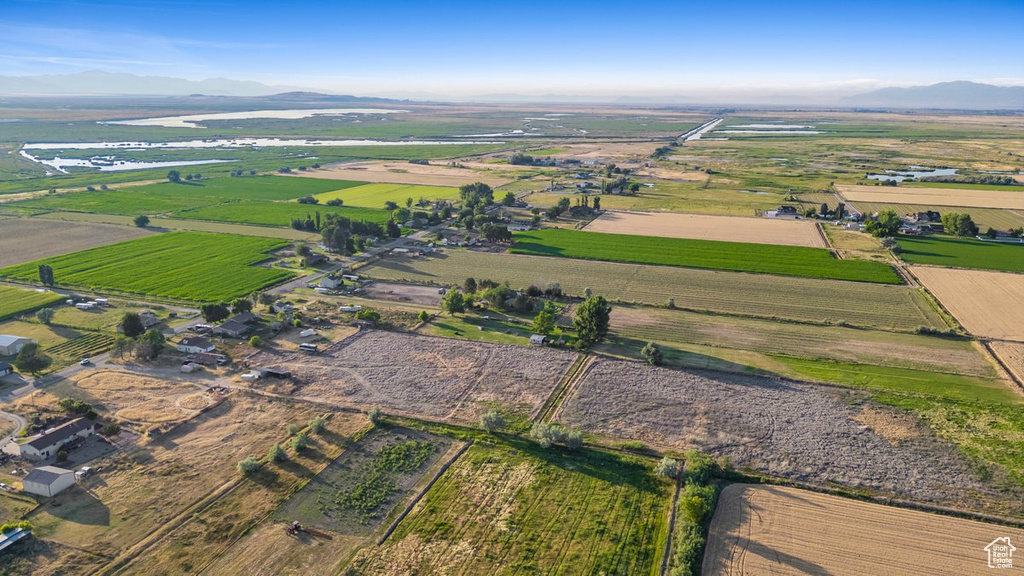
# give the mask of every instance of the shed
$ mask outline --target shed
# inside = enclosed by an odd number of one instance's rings
[[[344,280],[341,278],[336,278],[329,276],[320,279],[319,285],[321,288],[330,289],[336,289],[344,286]]]
[[[75,475],[74,471],[52,466],[40,466],[32,469],[23,479],[23,490],[27,492],[43,496],[52,497],[75,484]]]
[[[542,346],[547,342],[547,337],[543,335],[539,334],[534,334],[530,336],[530,344],[537,346]]]
[[[314,336],[318,333],[313,329],[308,329],[301,331],[299,334],[300,337],[305,338],[309,337]]]
[[[29,338],[13,335],[5,335],[0,335],[0,355],[5,356],[10,356],[17,355],[24,347],[33,341]]]
[[[160,323],[160,320],[156,314],[157,313],[147,310],[139,313],[140,319],[144,328],[148,329]]]
[[[14,370],[13,366],[7,362],[0,362],[0,377],[6,376],[12,374]]]

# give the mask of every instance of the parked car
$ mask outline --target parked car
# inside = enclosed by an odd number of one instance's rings
[[[82,366],[87,366],[91,364],[91,359],[87,357],[82,359],[79,363]]]

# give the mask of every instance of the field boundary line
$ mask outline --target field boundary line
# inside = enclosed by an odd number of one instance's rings
[[[661,576],[666,576],[669,570],[675,526],[679,496],[680,496],[682,484],[682,474],[677,471],[675,491],[669,513],[668,526],[668,530],[665,547],[663,554],[662,563],[660,573]],[[713,517],[715,511],[711,511]]]
[[[927,297],[928,301],[940,311],[940,315],[944,322],[948,324],[951,319],[955,323],[951,328],[961,330],[967,334],[971,334],[966,328],[961,320],[955,316],[927,286],[927,285],[914,275],[911,266],[904,265],[902,266],[897,266],[896,269],[905,268],[906,273],[913,277],[919,288]]]
[[[982,347],[995,361],[1000,368],[1009,376],[1009,380],[1015,384],[1014,389],[1020,394],[1024,394],[1024,382],[1016,372],[1005,362],[994,348],[990,344],[990,340],[978,340]]]
[[[441,466],[431,479],[408,504],[404,510],[398,516],[379,539],[376,545],[378,547],[382,546],[398,526],[434,485],[447,470],[474,444],[475,439],[471,439],[467,442],[464,442],[462,447],[447,461]]]
[[[533,419],[535,421],[550,421],[553,417],[558,408],[567,396],[569,391],[573,386],[574,381],[586,365],[593,360],[593,356],[581,353],[567,370],[562,377]]]
[[[813,225],[818,235],[821,239],[825,248],[832,251],[838,255],[838,252],[835,247],[829,240],[827,236],[823,231],[821,223],[816,220]]]

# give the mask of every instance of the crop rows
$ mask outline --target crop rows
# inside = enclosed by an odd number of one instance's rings
[[[40,292],[4,286],[0,286],[0,320],[42,307],[61,300],[63,296],[50,292]]]
[[[438,256],[419,259],[385,259],[363,269],[361,273],[383,280],[402,280],[447,285],[461,284],[467,277],[490,278],[499,282],[508,281],[515,288],[558,282],[569,295],[581,296],[587,288],[614,301],[641,303],[662,306],[672,298],[676,307],[730,314],[821,323],[839,323],[888,329],[911,330],[920,325],[942,328],[947,327],[936,309],[919,290],[909,287],[679,268],[476,252],[461,250],[449,250]]]
[[[288,244],[284,241],[257,237],[193,232],[171,232],[100,247],[1,269],[0,277],[34,282],[38,277],[38,265],[45,263],[53,267],[56,282],[61,285],[79,287],[100,291],[107,290],[199,301],[219,301],[245,295],[290,277],[292,273],[284,270],[252,266],[268,258],[267,253]]]
[[[388,211],[381,209],[300,204],[295,202],[240,201],[203,207],[176,213],[174,218],[272,226],[289,226],[292,219],[314,218],[318,212],[322,215],[337,214],[356,221],[360,220],[385,224],[391,215]]]
[[[384,546],[358,559],[354,566],[356,574],[369,574],[403,561],[406,554],[414,556],[419,568],[429,573],[444,568],[455,573],[529,573],[644,574],[656,573],[667,536],[667,509],[671,501],[672,482],[654,477],[646,462],[589,450],[573,455],[558,450],[547,452],[528,442],[510,440],[508,445],[474,445],[432,488]],[[458,554],[456,547],[470,546],[475,554]]]
[[[69,358],[87,357],[107,351],[112,347],[114,340],[112,336],[100,333],[88,333],[47,349],[48,353]]]
[[[928,264],[955,267],[980,269],[1019,273],[1024,272],[1024,245],[989,242],[968,238],[957,238],[942,236],[930,236],[918,237],[909,236],[898,238],[902,249],[901,258],[912,264]]]
[[[853,259],[839,260],[827,250],[818,248],[631,235],[584,232],[561,229],[547,229],[538,231],[515,233],[515,243],[510,251],[514,253],[610,261],[763,273],[802,277],[896,284],[900,283],[900,278],[889,265],[878,262]]]

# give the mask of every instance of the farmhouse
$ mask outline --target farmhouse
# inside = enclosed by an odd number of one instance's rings
[[[193,362],[197,364],[208,366],[219,365],[224,365],[228,363],[228,357],[222,354],[204,353],[196,353]]]
[[[257,314],[250,312],[242,312],[230,318],[229,317],[229,321],[233,321],[248,325],[254,324],[262,318]]]
[[[207,339],[200,337],[185,337],[177,345],[178,351],[191,354],[202,353],[208,353],[215,350],[215,345]]]
[[[87,418],[77,418],[68,422],[44,432],[20,444],[13,442],[4,447],[4,451],[23,457],[31,459],[43,459],[55,456],[61,447],[80,438],[85,438],[91,436],[95,433],[95,423]]]
[[[314,266],[319,265],[328,261],[328,257],[326,255],[319,253],[312,253],[304,259],[306,266]]]
[[[237,338],[241,337],[250,331],[250,326],[232,319],[229,319],[220,325],[215,327],[212,331],[216,334]]]
[[[146,310],[139,313],[140,319],[144,328],[148,329],[154,326],[160,322],[159,318],[157,316],[154,312]]]
[[[14,335],[0,335],[0,355],[9,356],[17,355],[26,345],[32,342],[31,339]]]
[[[13,366],[7,362],[0,362],[0,377],[6,376],[12,374],[14,370]]]
[[[75,475],[74,471],[52,466],[34,467],[23,479],[23,491],[43,496],[51,497],[70,487],[75,484]]]

